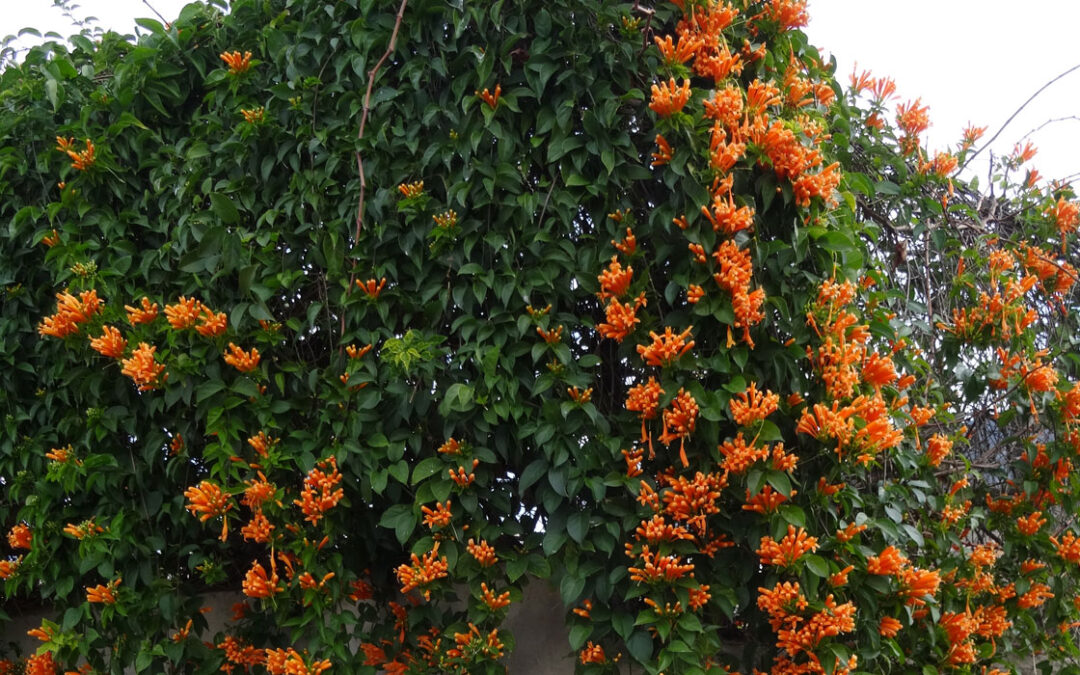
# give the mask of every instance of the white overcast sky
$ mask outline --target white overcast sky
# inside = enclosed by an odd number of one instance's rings
[[[812,0],[810,4],[811,24],[807,29],[811,42],[837,58],[839,79],[845,83],[854,66],[895,79],[902,101],[919,97],[930,106],[932,125],[927,135],[933,149],[955,142],[968,122],[989,127],[984,141],[997,131],[1020,105],[1040,87],[1072,66],[1080,65],[1080,0],[1025,0],[1020,6],[1013,0],[905,0],[901,3],[875,0]],[[1008,153],[1016,142],[1045,123],[1028,137],[1040,150],[1031,164],[1046,178],[1074,176],[1080,172],[1080,70],[1074,71],[1041,94],[1006,128],[992,148],[995,153]],[[51,0],[0,0],[0,36],[12,34],[27,26],[68,35],[73,30]],[[100,25],[128,33],[134,30],[134,17],[154,15],[143,0],[82,0],[75,13],[98,17]],[[148,0],[167,20],[175,17],[187,0]],[[984,162],[976,167],[981,179],[987,171]]]

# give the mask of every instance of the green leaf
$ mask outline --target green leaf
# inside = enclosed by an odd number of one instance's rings
[[[209,195],[212,210],[223,224],[234,224],[240,221],[240,215],[234,204],[226,195],[212,191]]]

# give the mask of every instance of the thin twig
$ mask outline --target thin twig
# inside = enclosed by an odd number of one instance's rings
[[[394,51],[403,16],[408,0],[401,0],[388,45],[384,53],[368,73],[368,82],[363,105],[362,114],[357,137],[358,141],[363,139],[368,116],[375,78],[384,63]],[[360,182],[360,193],[359,197],[354,238],[350,249],[358,243],[362,227],[366,192],[366,180],[360,148],[358,147],[355,154]],[[352,289],[355,283],[355,268],[356,262],[354,258],[346,295],[351,295]],[[342,337],[345,332],[345,312],[342,312],[340,327]]]
[[[999,129],[988,141],[968,158],[960,168],[960,171],[967,166],[972,160],[993,143],[1020,112],[1040,94],[1049,87],[1067,75],[1080,68],[1080,63],[1063,72],[1042,86],[1033,94],[1018,108],[1013,113]]]
[[[169,24],[170,22],[160,13],[152,6],[148,0],[142,0],[143,4],[144,4],[160,19],[163,24]]]

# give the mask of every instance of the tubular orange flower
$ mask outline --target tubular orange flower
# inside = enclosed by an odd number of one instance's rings
[[[276,528],[260,510],[255,513],[250,521],[242,527],[241,532],[244,539],[253,541],[257,543],[269,543],[272,538],[272,531]]]
[[[497,83],[495,86],[494,93],[492,93],[486,88],[482,91],[475,91],[475,95],[479,98],[493,110],[497,108],[501,93],[501,85]]]
[[[950,453],[953,443],[947,438],[940,434],[935,434],[927,441],[927,446],[926,453],[930,466],[935,467],[939,466],[942,460]]]
[[[475,473],[466,473],[466,469],[463,467],[458,467],[457,473],[452,469],[448,469],[448,476],[461,488],[465,488],[471,485],[475,480]],[[474,469],[478,466],[479,460],[475,458],[472,463],[472,468]]]
[[[99,299],[95,290],[81,292],[78,298],[68,292],[56,293],[57,310],[55,315],[44,318],[38,326],[39,335],[63,338],[79,331],[79,325],[87,321],[95,314],[100,312],[104,303]]]
[[[58,232],[54,227],[49,235],[42,236],[41,242],[45,244],[47,247],[51,248],[60,242],[60,237]]]
[[[166,305],[165,310],[166,318],[174,330],[181,330],[193,327],[196,323],[202,310],[202,305],[196,298],[188,299],[184,296],[180,296],[178,302],[172,305]]]
[[[231,52],[224,52],[219,55],[220,59],[226,63],[228,67],[230,75],[235,76],[245,73],[250,69],[252,54],[249,50],[242,54],[238,51]]]
[[[697,403],[690,393],[681,388],[671,403],[671,407],[663,411],[663,423],[664,429],[659,440],[667,446],[676,439],[681,439],[680,452],[680,460],[685,468],[689,465],[688,459],[685,453],[685,440],[694,431],[699,410]]]
[[[880,620],[878,631],[880,635],[887,638],[892,638],[899,632],[903,625],[896,619],[887,615]]]
[[[773,490],[771,486],[767,485],[758,494],[751,497],[749,490],[746,491],[746,502],[742,507],[743,510],[752,511],[765,515],[775,512],[782,503],[788,500],[790,496],[797,494],[797,490],[792,490],[790,494],[786,496],[779,492]]]
[[[794,526],[789,525],[787,535],[777,542],[768,536],[762,537],[757,553],[762,564],[785,568],[792,567],[804,553],[816,551],[819,546],[816,537],[809,536],[803,528],[796,530]]]
[[[57,149],[68,155],[72,162],[72,168],[80,171],[84,171],[92,166],[96,160],[95,154],[96,150],[93,143],[89,138],[85,139],[85,149],[81,151],[74,150],[74,139],[60,137],[56,137],[57,143]]]
[[[110,358],[118,359],[122,357],[127,347],[127,341],[122,335],[118,329],[105,325],[103,329],[102,335],[96,338],[92,338],[90,342],[91,348],[103,355]]]
[[[487,587],[487,584],[482,582],[481,585],[482,595],[482,599],[484,603],[490,610],[495,611],[507,607],[510,603],[510,590],[497,595]]]
[[[905,155],[912,155],[919,146],[919,135],[929,127],[928,106],[920,106],[921,98],[912,102],[900,104],[897,109],[897,123],[903,133],[900,139],[901,149]]]
[[[608,662],[605,652],[602,646],[596,644],[589,640],[586,645],[581,651],[579,655],[579,660],[582,665],[594,664],[598,664],[602,665]]]
[[[704,297],[705,293],[704,288],[699,285],[694,284],[690,284],[687,290],[687,302],[691,304],[696,304]]]
[[[131,357],[121,361],[123,374],[131,378],[138,387],[138,391],[147,391],[157,388],[169,375],[164,374],[165,366],[156,362],[155,358],[156,346],[151,346],[143,341],[134,351]]]
[[[127,305],[125,307],[129,323],[133,326],[151,322],[158,316],[158,307],[157,303],[151,303],[148,297],[144,296],[141,301],[141,307],[137,308]]]
[[[627,226],[626,235],[621,241],[611,240],[614,247],[625,255],[632,256],[636,251],[636,238],[631,229]],[[617,220],[622,221],[621,213],[619,218]]]
[[[904,568],[900,573],[901,596],[905,597],[907,605],[919,605],[925,602],[924,597],[936,595],[941,582],[940,573],[935,570],[927,570]]]
[[[17,523],[8,533],[7,538],[9,545],[14,549],[32,550],[32,541],[33,537],[31,529],[23,523]]]
[[[638,309],[646,305],[645,293],[641,293],[632,303],[628,302],[624,304],[614,297],[606,306],[606,322],[597,325],[597,331],[601,336],[620,342],[632,332],[640,320],[636,315]]]
[[[690,81],[684,79],[681,86],[677,85],[673,77],[669,82],[651,85],[652,96],[649,107],[661,117],[668,117],[677,112],[681,111],[688,101],[691,94]]]
[[[246,596],[254,598],[269,598],[283,591],[284,587],[279,585],[280,579],[272,563],[272,571],[269,576],[264,568],[258,561],[253,561],[252,566],[246,573],[242,586],[242,591]]]
[[[227,364],[231,365],[239,371],[244,373],[253,371],[258,365],[260,361],[260,354],[256,348],[252,348],[250,352],[246,352],[233,343],[229,343],[229,351],[225,352],[224,359]]]
[[[649,332],[653,342],[649,346],[637,345],[637,351],[648,365],[655,366],[668,366],[692,348],[696,343],[692,340],[685,342],[686,338],[691,337],[692,325],[680,334],[675,335],[670,327],[666,327],[663,336],[659,335],[654,332]]]
[[[373,278],[366,281],[356,280],[356,285],[372,300],[377,299],[386,285],[387,281],[385,277],[382,277],[378,282]]]
[[[674,554],[663,556],[650,550],[649,545],[643,545],[640,555],[641,567],[628,567],[631,581],[647,584],[663,583],[670,584],[692,573],[695,567],[693,563],[682,563],[681,558]]]
[[[673,158],[673,152],[672,148],[666,139],[658,133],[655,138],[655,142],[658,147],[658,151],[653,153],[651,167],[657,167],[668,164]]]
[[[411,554],[412,565],[401,564],[395,572],[401,585],[401,593],[406,594],[415,589],[421,589],[425,599],[430,600],[431,590],[426,586],[448,575],[448,563],[445,557],[438,557],[439,542],[436,541],[431,550],[421,558],[415,554]]]
[[[1034,536],[1048,520],[1042,517],[1042,511],[1035,511],[1031,515],[1018,517],[1016,522],[1018,530],[1025,536]]]
[[[740,426],[750,426],[763,419],[778,409],[779,396],[767,390],[763,393],[757,390],[756,383],[752,382],[744,392],[736,393],[729,403],[735,422]]]
[[[22,561],[22,556],[20,556],[14,560],[10,560],[6,559],[0,560],[0,579],[7,580],[15,576]]]
[[[214,483],[204,480],[196,487],[189,487],[183,495],[191,502],[184,507],[194,515],[198,514],[200,522],[205,522],[210,519],[219,516],[223,516],[223,526],[221,540],[226,541],[228,532],[228,520],[225,514],[233,508],[229,495]]]
[[[424,191],[424,181],[417,181],[412,183],[403,183],[398,185],[397,189],[404,199],[414,199],[422,195]]]
[[[868,558],[867,571],[869,574],[886,576],[891,575],[898,575],[903,567],[908,564],[908,559],[901,554],[895,547],[889,546],[876,556],[871,556]]]
[[[249,480],[244,491],[243,504],[256,511],[260,510],[262,505],[274,497],[277,487],[273,484],[268,482],[261,471],[258,474],[258,479],[253,479]]]
[[[622,296],[628,291],[632,279],[633,271],[632,267],[623,268],[616,256],[612,256],[608,268],[597,277],[600,287],[600,291],[597,295],[601,301]]]
[[[93,587],[86,587],[87,595],[87,602],[107,604],[111,605],[116,603],[115,591],[122,581],[119,577],[118,579],[111,581],[106,585],[97,585]]]
[[[344,496],[343,488],[334,488],[344,479],[338,471],[335,456],[331,456],[321,461],[309,471],[304,480],[304,486],[299,499],[294,500],[294,504],[301,507],[306,520],[316,525],[326,511],[335,506]]]
[[[472,538],[469,538],[466,549],[482,567],[489,567],[493,565],[497,562],[497,557],[494,548],[486,541],[482,539],[476,544]]]
[[[447,500],[444,504],[436,502],[434,510],[426,506],[422,506],[421,510],[424,515],[423,521],[424,525],[433,530],[439,528],[447,526],[452,521],[451,501]]]
[[[102,533],[105,531],[102,527],[94,523],[94,519],[92,518],[82,522],[77,525],[69,523],[64,528],[63,532],[79,540]]]
[[[224,313],[216,313],[204,304],[201,308],[202,312],[196,330],[202,337],[216,337],[222,335],[225,331],[227,327],[227,315]]]
[[[564,326],[559,324],[555,329],[548,331],[539,326],[536,327],[536,331],[547,344],[557,344],[561,342]]]

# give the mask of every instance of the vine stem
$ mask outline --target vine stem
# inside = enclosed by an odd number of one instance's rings
[[[370,104],[375,78],[385,62],[395,50],[398,35],[408,0],[401,0],[395,19],[395,23],[386,50],[368,73],[368,81],[364,99],[361,118],[357,137],[358,141],[363,139],[367,120],[370,110]],[[358,146],[355,154],[360,184],[360,190],[355,225],[355,231],[352,246],[355,247],[359,239],[363,223],[363,216],[366,193],[366,181],[361,152]],[[355,281],[355,268],[356,262],[354,258],[348,286],[346,292],[347,296],[351,294]],[[345,313],[341,312],[340,331],[342,337],[345,332]]]

